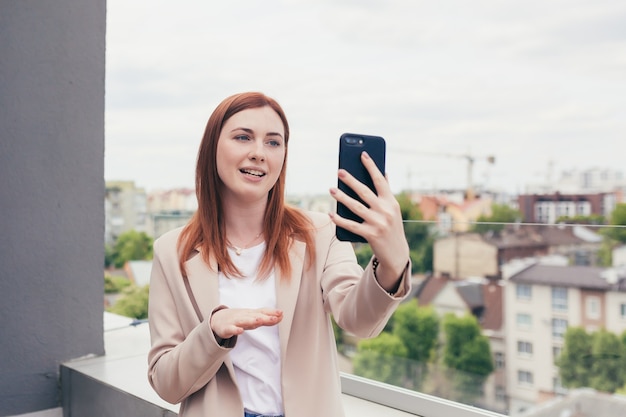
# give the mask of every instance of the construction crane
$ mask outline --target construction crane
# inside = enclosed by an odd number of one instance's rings
[[[476,156],[468,153],[464,154],[447,153],[439,152],[419,151],[403,149],[394,149],[390,151],[405,154],[416,154],[420,155],[457,158],[461,158],[467,160],[467,166],[466,177],[467,181],[466,198],[468,200],[472,200],[475,198],[475,194],[473,178],[473,170],[475,161],[479,159],[484,159],[490,164],[495,164],[495,156],[491,155],[485,156]]]

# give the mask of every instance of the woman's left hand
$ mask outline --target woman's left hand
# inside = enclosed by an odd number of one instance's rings
[[[386,177],[382,174],[368,154],[364,151],[361,156],[361,160],[372,178],[376,193],[341,168],[338,173],[339,179],[354,191],[367,205],[352,198],[337,188],[331,188],[330,193],[336,200],[344,205],[364,221],[361,223],[341,217],[335,213],[330,214],[331,218],[336,225],[361,236],[367,240],[379,262],[376,275],[380,285],[388,291],[392,291],[397,285],[399,279],[406,266],[409,259],[409,247],[405,236],[400,206],[391,190]]]

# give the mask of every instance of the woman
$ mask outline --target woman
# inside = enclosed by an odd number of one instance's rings
[[[181,403],[180,416],[283,416],[343,416],[334,336],[330,318],[331,313],[340,327],[360,337],[372,337],[377,335],[410,287],[409,249],[404,234],[399,205],[395,199],[384,176],[365,153],[361,159],[375,182],[377,195],[344,171],[338,173],[340,179],[359,194],[369,208],[332,187],[330,194],[357,213],[365,222],[356,223],[332,214],[306,212],[286,205],[284,201],[285,178],[289,128],[284,112],[276,101],[260,93],[243,93],[226,98],[215,110],[209,119],[199,150],[196,171],[197,212],[188,225],[165,234],[155,242],[149,308],[151,347],[149,354],[149,381],[158,394],[169,403]],[[335,239],[335,225],[366,237],[375,255],[364,271],[358,264],[351,244]]]

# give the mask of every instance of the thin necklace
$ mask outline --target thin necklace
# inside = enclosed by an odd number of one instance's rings
[[[239,247],[234,245],[227,239],[228,246],[235,250],[236,255],[239,256],[242,254],[242,251],[247,249],[261,236],[263,232],[262,231],[256,235],[251,241],[242,247]]]

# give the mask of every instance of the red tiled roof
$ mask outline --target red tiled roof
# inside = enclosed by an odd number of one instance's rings
[[[429,305],[434,299],[437,295],[447,284],[450,280],[450,278],[442,276],[431,276],[422,283],[417,295],[418,301],[418,305],[422,306]]]

